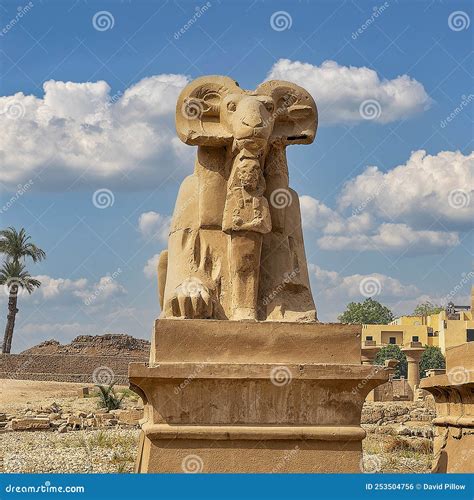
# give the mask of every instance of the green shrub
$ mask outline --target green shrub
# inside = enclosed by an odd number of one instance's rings
[[[398,378],[401,376],[407,377],[407,359],[405,354],[401,350],[399,346],[394,344],[390,344],[383,347],[376,355],[374,360],[374,364],[379,365],[384,365],[385,360],[392,359],[397,359],[399,362],[396,368],[395,367],[394,378]]]
[[[425,346],[425,350],[421,356],[419,365],[420,373],[421,378],[426,377],[426,371],[430,369],[441,369],[445,368],[445,359],[442,353],[440,348],[436,346]]]
[[[126,394],[117,395],[114,390],[115,382],[107,386],[97,385],[99,392],[99,408],[106,408],[108,411],[118,409],[122,406],[122,401]]]

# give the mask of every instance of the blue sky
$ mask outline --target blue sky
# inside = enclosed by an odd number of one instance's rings
[[[180,182],[192,171],[195,149],[179,143],[174,131],[174,104],[181,88],[194,77],[217,73],[234,77],[243,88],[252,89],[269,77],[294,81],[311,91],[320,110],[320,125],[313,145],[289,147],[290,184],[301,196],[306,247],[315,299],[321,321],[334,321],[348,301],[365,299],[367,283],[374,287],[376,298],[390,306],[396,314],[411,313],[415,304],[425,299],[440,303],[453,296],[457,303],[467,303],[472,273],[473,168],[472,4],[466,1],[368,2],[312,1],[106,2],[81,1],[3,2],[0,40],[2,81],[0,90],[1,226],[25,227],[49,257],[43,263],[30,266],[31,273],[41,277],[44,286],[30,297],[21,296],[13,348],[17,351],[51,337],[68,341],[78,334],[125,333],[148,338],[159,311],[153,267],[155,257],[165,246],[166,229]],[[105,190],[105,208],[98,208],[97,190]],[[1,294],[0,303],[6,312],[6,293]]]

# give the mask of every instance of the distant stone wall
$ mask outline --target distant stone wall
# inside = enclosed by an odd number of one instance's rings
[[[400,400],[413,400],[413,395],[410,387],[406,379],[402,378],[400,379],[393,379],[386,383],[379,386],[374,389],[374,400],[377,401],[384,402]]]
[[[38,380],[68,382],[77,382],[89,384],[98,383],[109,384],[113,380],[119,384],[128,384],[128,363],[133,362],[148,362],[148,353],[141,356],[95,356],[73,355],[58,355],[36,354],[32,355],[18,354],[0,354],[0,379]]]

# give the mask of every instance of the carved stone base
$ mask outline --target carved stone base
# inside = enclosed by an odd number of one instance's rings
[[[388,380],[389,369],[360,364],[360,328],[354,325],[184,320],[160,320],[156,322],[150,363],[132,363],[129,368],[130,387],[142,396],[146,405],[136,468],[137,472],[361,472],[361,442],[366,433],[360,426],[361,408],[369,391]]]
[[[446,351],[447,375],[436,375],[421,380],[420,387],[432,393],[436,402],[437,417],[433,421],[436,430],[434,448],[434,458],[432,472],[449,473],[474,473],[474,342],[459,345]]]

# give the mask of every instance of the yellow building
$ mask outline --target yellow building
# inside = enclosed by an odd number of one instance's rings
[[[474,304],[474,287],[471,291],[471,306],[456,306],[450,302],[444,311],[439,313],[426,316],[403,316],[386,325],[363,325],[362,332],[362,346],[381,347],[388,344],[395,344],[401,347],[408,346],[413,342],[419,342],[423,346],[439,346],[444,355],[448,348],[467,342],[474,341],[474,320],[473,316]]]

